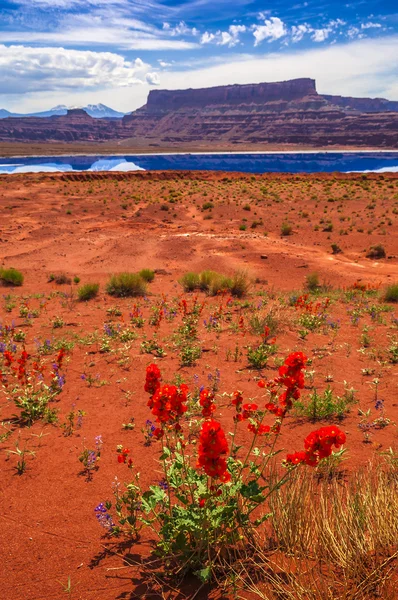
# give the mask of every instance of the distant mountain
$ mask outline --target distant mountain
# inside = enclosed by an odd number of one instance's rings
[[[59,105],[49,110],[35,113],[19,114],[10,112],[4,109],[0,109],[0,119],[11,117],[32,117],[47,118],[53,116],[59,116],[66,115],[68,110],[79,108],[82,108],[87,114],[93,118],[120,119],[126,114],[112,109],[103,104],[100,103],[95,105],[91,104],[84,107],[76,107],[78,106],[69,107],[65,105]]]
[[[151,90],[146,105],[121,118],[115,118],[119,113],[101,105],[69,109],[63,106],[56,107],[49,113],[41,113],[35,117],[6,118],[0,119],[0,141],[17,142],[43,141],[88,142],[102,142],[128,139],[130,144],[153,146],[186,146],[199,143],[212,144],[215,150],[221,144],[236,144],[236,149],[242,144],[302,144],[316,148],[320,146],[398,148],[398,102],[384,99],[354,98],[322,95],[317,93],[315,80],[306,78],[279,82],[223,86],[201,89],[175,90]]]

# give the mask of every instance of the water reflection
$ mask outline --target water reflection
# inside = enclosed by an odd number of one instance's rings
[[[398,172],[398,152],[389,152],[345,153],[339,152],[286,153],[206,154],[176,154],[105,156],[88,156],[32,157],[0,159],[0,173],[25,173],[85,171],[115,171],[124,172],[146,170],[195,170],[228,171],[256,173],[275,172],[307,173],[322,172]]]

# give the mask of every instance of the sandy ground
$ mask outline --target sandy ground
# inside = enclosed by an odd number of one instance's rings
[[[159,480],[158,445],[144,446],[141,429],[150,416],[143,388],[146,366],[156,359],[167,381],[178,373],[192,387],[195,374],[204,385],[217,367],[221,372],[220,392],[241,389],[247,399],[258,396],[256,378],[260,375],[247,367],[246,350],[261,339],[249,329],[253,314],[265,315],[272,309],[278,320],[278,358],[300,349],[312,358],[316,389],[325,390],[328,381],[338,395],[354,386],[358,403],[340,426],[347,432],[348,472],[375,457],[377,452],[398,444],[397,368],[389,359],[389,349],[397,338],[397,311],[393,305],[385,308],[379,298],[358,294],[351,299],[343,293],[355,284],[381,291],[391,282],[398,282],[398,175],[253,175],[167,172],[163,173],[30,175],[0,176],[0,266],[19,268],[26,276],[22,288],[1,288],[0,324],[12,326],[26,334],[26,349],[33,355],[45,340],[71,342],[66,362],[66,385],[56,404],[61,424],[72,408],[86,411],[82,427],[67,438],[59,427],[37,423],[31,428],[12,426],[12,436],[0,443],[0,546],[2,550],[0,589],[3,600],[56,600],[67,597],[64,588],[71,577],[73,600],[129,600],[154,597],[138,572],[123,566],[122,549],[110,554],[92,509],[110,496],[113,479],[128,480],[129,472],[116,461],[115,445],[129,446],[145,485]],[[238,269],[246,272],[253,284],[246,302],[233,304],[230,322],[223,322],[222,331],[210,331],[204,322],[226,305],[226,298],[198,297],[206,304],[198,327],[202,356],[193,367],[181,367],[174,342],[176,329],[181,323],[180,299],[193,303],[192,295],[185,295],[178,281],[185,272],[212,269],[229,275]],[[300,338],[297,309],[289,305],[289,295],[303,293],[306,275],[315,272],[328,287],[332,299],[326,327]],[[158,270],[146,299],[114,299],[105,294],[105,285],[111,273],[146,268]],[[103,336],[105,322],[123,328],[129,325],[131,312],[138,306],[146,321],[128,347],[111,340],[112,353],[100,352],[98,337]],[[391,425],[375,432],[366,445],[360,430],[358,407],[376,417],[372,376],[380,378],[379,392]],[[60,273],[101,284],[100,296],[89,303],[76,303],[76,285],[57,286],[49,276]],[[78,456],[100,433],[105,441],[99,469],[88,483],[82,475]],[[315,425],[290,416],[280,442],[283,449],[300,450],[303,438]],[[15,472],[15,455],[6,456],[18,439],[36,454],[28,459],[28,470],[20,477]],[[167,353],[163,359],[142,352],[141,343],[155,336]],[[228,400],[219,396],[216,416],[229,429],[232,415]],[[16,409],[0,391],[0,422],[11,420]],[[165,318],[157,330],[150,322],[153,311],[164,305],[175,320]],[[367,251],[374,244],[383,244],[387,256],[379,261],[366,258]],[[129,550],[134,556],[146,556],[149,550],[144,537],[142,545]],[[273,378],[276,369],[272,364],[261,375]],[[133,417],[137,426],[134,431],[122,429]],[[281,236],[282,224],[291,225],[291,235]],[[363,347],[364,332],[370,336],[370,346]],[[342,253],[332,254],[331,244],[339,245]],[[193,592],[187,591],[178,598],[192,598]],[[55,351],[44,360],[54,360]],[[238,350],[237,362],[230,357]],[[88,339],[96,331],[97,341]]]

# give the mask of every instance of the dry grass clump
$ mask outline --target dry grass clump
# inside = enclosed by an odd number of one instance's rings
[[[24,275],[19,271],[13,268],[0,268],[0,282],[5,285],[16,286],[22,286],[24,279]]]
[[[222,274],[209,270],[205,270],[200,273],[190,272],[182,276],[180,282],[185,292],[191,292],[196,290],[200,290],[205,292],[211,296],[215,296],[224,292],[228,292],[233,296],[240,298],[244,296],[249,291],[250,285],[248,274],[242,271],[237,271],[232,277],[228,277]]]
[[[147,289],[147,285],[145,280],[138,273],[119,273],[121,274],[112,275],[106,287],[106,290],[109,295],[117,297],[124,297],[145,296]]]
[[[365,470],[348,476],[346,481],[336,477],[319,481],[309,469],[301,469],[294,473],[288,483],[270,496],[270,535],[249,559],[235,568],[235,574],[243,591],[250,591],[251,596],[263,600],[370,600],[376,598],[391,600],[396,597],[398,554],[398,479],[392,469],[379,465],[369,465]]]

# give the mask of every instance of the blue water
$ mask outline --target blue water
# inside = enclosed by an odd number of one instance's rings
[[[175,154],[104,156],[80,156],[0,158],[0,174],[39,172],[120,171],[124,172],[142,170],[195,170],[228,171],[254,173],[277,172],[303,173],[326,172],[398,172],[398,152],[330,152],[294,153],[194,154]]]

